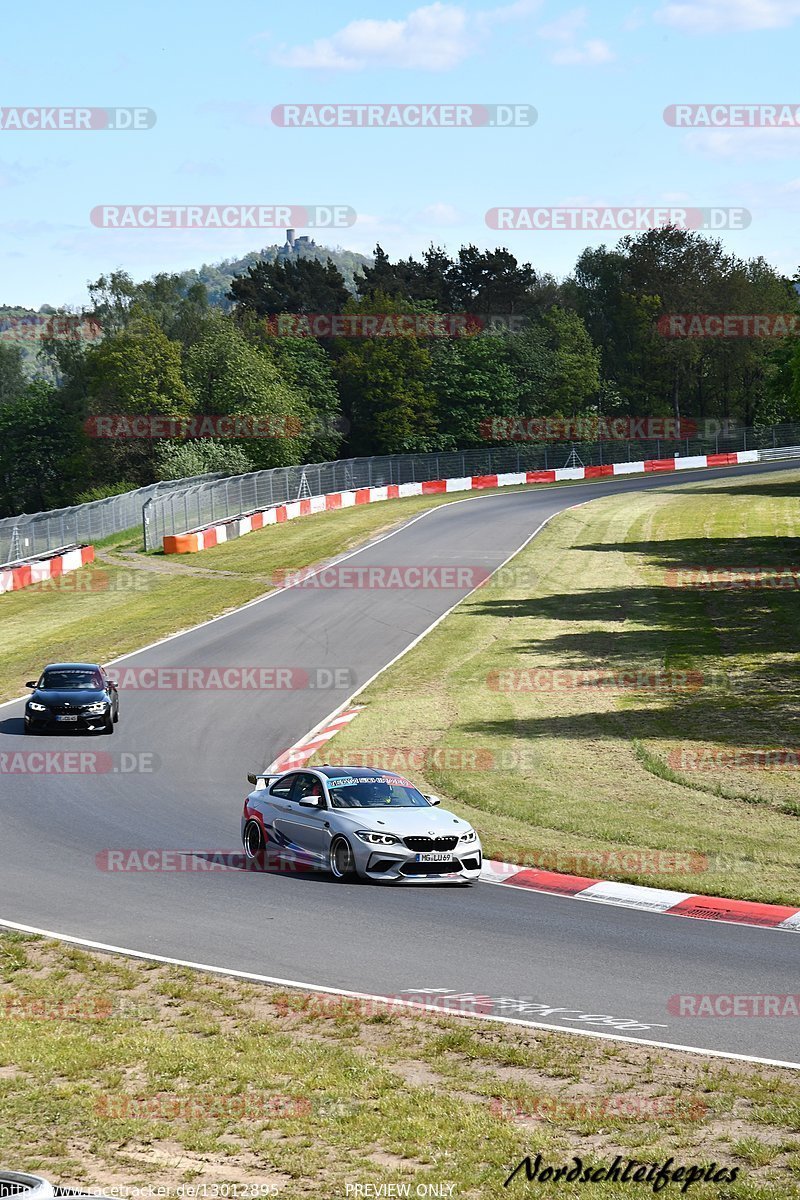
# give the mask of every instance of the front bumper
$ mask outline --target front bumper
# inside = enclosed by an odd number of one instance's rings
[[[75,720],[65,721],[56,719],[59,714],[47,713],[33,713],[26,711],[24,715],[25,727],[32,731],[68,733],[77,731],[82,732],[98,731],[106,728],[111,717],[111,710],[107,709],[104,713],[96,714],[77,713]]]
[[[482,848],[478,841],[454,848],[449,861],[444,863],[419,861],[420,855],[402,846],[377,847],[367,845],[353,846],[358,873],[365,879],[389,883],[445,883],[457,881],[469,882],[479,878],[482,864]]]

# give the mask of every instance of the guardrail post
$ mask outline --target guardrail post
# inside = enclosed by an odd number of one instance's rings
[[[153,502],[151,497],[145,503],[142,508],[142,524],[143,544],[145,551],[150,550],[149,539],[150,511]]]

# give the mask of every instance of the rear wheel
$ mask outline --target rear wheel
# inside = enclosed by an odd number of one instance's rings
[[[251,819],[246,824],[244,828],[242,837],[244,850],[246,858],[250,861],[255,861],[264,850],[264,840],[262,831],[258,822]]]
[[[329,854],[329,869],[334,878],[341,882],[353,879],[355,875],[355,864],[352,850],[346,839],[341,836],[336,836],[331,844]]]

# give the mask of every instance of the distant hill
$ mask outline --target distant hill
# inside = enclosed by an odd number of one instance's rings
[[[288,259],[295,257],[313,258],[324,263],[329,257],[340,271],[349,290],[355,292],[355,276],[364,265],[372,265],[373,258],[339,247],[333,248],[318,245],[308,237],[299,237],[280,245],[274,245],[249,253],[240,259],[231,259],[215,264],[205,264],[198,269],[181,273],[188,287],[198,282],[206,286],[211,304],[227,310],[231,307],[226,295],[235,276],[243,274],[260,260],[273,261],[279,258]]]
[[[363,266],[372,264],[373,258],[339,247],[333,248],[318,245],[307,236],[293,237],[293,231],[288,231],[287,241],[282,245],[275,244],[250,253],[239,259],[230,259],[214,264],[204,264],[199,268],[180,273],[187,289],[198,282],[206,286],[211,304],[226,311],[232,308],[227,296],[232,280],[260,260],[271,261],[301,257],[314,258],[323,262],[330,258],[340,271],[349,290],[355,293],[355,277]],[[22,350],[25,368],[30,377],[53,379],[52,370],[38,359],[38,344],[33,338],[25,336],[24,328],[26,323],[35,323],[35,319],[51,315],[59,311],[46,303],[37,311],[11,305],[0,305],[0,342],[17,346]]]

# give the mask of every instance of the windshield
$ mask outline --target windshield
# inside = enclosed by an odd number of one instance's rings
[[[329,779],[328,784],[332,808],[342,808],[429,807],[428,803],[424,796],[409,783],[390,777],[376,776],[374,777],[345,777]]]
[[[103,679],[99,672],[86,669],[59,669],[44,672],[38,686],[43,689],[52,690],[102,690],[104,686]]]

